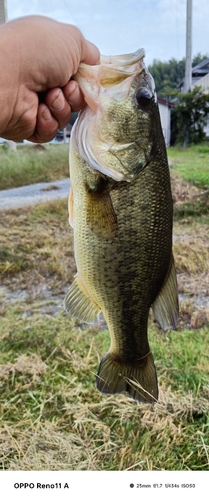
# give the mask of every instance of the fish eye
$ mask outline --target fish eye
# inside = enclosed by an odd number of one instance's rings
[[[148,109],[152,101],[152,96],[146,88],[140,88],[136,94],[136,99],[140,107],[145,110]]]

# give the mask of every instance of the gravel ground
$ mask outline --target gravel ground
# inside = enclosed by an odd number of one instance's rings
[[[4,210],[20,208],[25,206],[29,206],[34,205],[38,203],[43,203],[52,200],[63,198],[67,198],[69,194],[69,190],[70,182],[69,178],[57,181],[48,183],[40,183],[32,185],[0,191],[0,210]]]

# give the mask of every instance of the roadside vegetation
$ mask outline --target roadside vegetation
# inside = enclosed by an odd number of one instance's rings
[[[62,306],[63,299],[75,273],[72,232],[68,224],[67,200],[61,200],[25,209],[12,210],[1,213],[0,237],[0,469],[6,470],[209,470],[209,235],[208,166],[208,151],[195,148],[185,150],[169,149],[174,206],[174,252],[178,277],[180,305],[180,319],[177,331],[163,333],[157,326],[151,314],[149,320],[149,338],[157,369],[160,391],[159,402],[153,406],[136,403],[124,395],[109,396],[100,394],[95,387],[95,379],[100,359],[109,347],[109,335],[104,320],[88,327],[64,313]],[[191,179],[191,171],[198,162],[199,166]]]
[[[33,184],[40,182],[48,182],[69,177],[69,144],[60,144],[38,145],[34,144],[28,146],[18,145],[16,151],[10,150],[7,145],[0,146],[0,190],[23,186]]]

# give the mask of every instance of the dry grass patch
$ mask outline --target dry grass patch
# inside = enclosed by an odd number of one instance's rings
[[[184,180],[182,180],[172,173],[172,188],[174,200],[174,226],[173,247],[176,266],[178,277],[178,288],[180,296],[180,326],[188,328],[198,329],[209,323],[209,190],[203,190]]]
[[[0,379],[7,380],[11,372],[14,377],[15,372],[26,374],[30,374],[33,376],[33,380],[39,375],[43,375],[46,371],[46,365],[37,354],[34,353],[30,355],[24,354],[20,355],[14,363],[9,362],[5,364],[0,365]]]
[[[71,280],[75,270],[72,242],[72,233],[68,223],[67,208],[67,200],[60,200],[43,205],[39,205],[31,210],[25,208],[15,211],[9,211],[5,212],[1,220],[0,233],[1,246],[0,247],[0,268],[1,282],[10,286],[29,289],[35,285],[37,287],[39,283],[46,279],[50,279],[51,285],[57,285],[59,281],[65,283]],[[36,280],[31,279],[34,275]]]
[[[171,172],[171,177],[172,191],[173,201],[175,205],[175,208],[180,206],[186,202],[191,202],[191,204],[194,200],[196,201],[200,199],[206,195],[207,191],[198,187],[190,182],[187,181],[178,176],[174,170],[173,168]]]
[[[209,258],[208,260],[209,252],[209,240],[204,242],[204,238],[197,238],[188,236],[187,241],[180,241],[180,239],[174,239],[174,252],[177,271],[178,273],[183,272],[190,274],[198,274],[207,275],[209,272]]]
[[[0,459],[3,468],[14,470],[209,470],[208,454],[209,446],[207,435],[208,424],[198,425],[199,421],[204,421],[209,409],[208,404],[200,398],[195,400],[192,395],[181,396],[168,390],[161,390],[160,402],[153,407],[134,404],[124,396],[106,397],[98,401],[98,396],[92,389],[91,402],[84,399],[84,393],[78,389],[72,387],[66,397],[68,401],[63,408],[63,415],[56,420],[51,421],[44,419],[40,411],[40,417],[33,422],[30,415],[27,411],[22,421],[15,424],[11,422],[5,422],[0,431],[1,446]],[[77,390],[76,402],[68,400],[69,395],[74,396]]]

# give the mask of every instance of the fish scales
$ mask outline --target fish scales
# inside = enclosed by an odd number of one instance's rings
[[[74,247],[77,270],[77,275],[65,298],[65,308],[73,315],[86,322],[92,322],[101,310],[107,322],[111,340],[110,348],[101,361],[96,381],[99,391],[106,393],[128,392],[131,397],[142,402],[155,402],[158,397],[157,375],[148,340],[148,316],[151,305],[158,322],[163,329],[175,328],[178,317],[178,301],[175,270],[172,253],[172,200],[169,171],[166,152],[152,80],[145,68],[140,57],[132,71],[132,80],[130,85],[130,62],[124,65],[129,72],[121,84],[121,72],[119,82],[109,86],[98,98],[98,82],[96,87],[95,98],[99,104],[92,114],[92,101],[80,115],[72,133],[70,164],[71,190],[69,212],[74,231]],[[83,65],[81,69],[82,77],[78,74],[77,78],[88,104],[88,90],[89,72],[91,77],[92,67]],[[138,105],[135,95],[140,90],[147,90],[142,96],[142,110]],[[113,63],[106,66],[106,82],[112,69]],[[101,67],[92,68],[98,77]],[[100,80],[99,91],[104,90]],[[115,86],[117,93],[117,100],[114,95]],[[92,147],[88,154],[89,142]],[[86,128],[89,134],[86,139]]]

